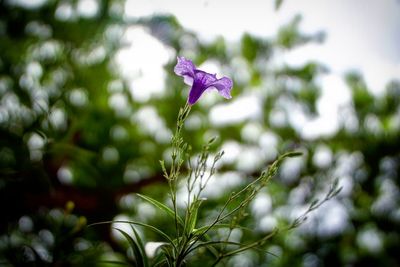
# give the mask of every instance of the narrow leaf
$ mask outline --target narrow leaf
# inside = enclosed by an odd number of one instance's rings
[[[135,228],[131,225],[131,227],[135,236],[138,247],[141,252],[142,255],[144,255],[143,260],[143,265],[144,267],[148,267],[149,265],[147,256],[145,252],[145,248],[141,239],[141,238]]]
[[[88,225],[89,226],[93,226],[105,224],[118,223],[124,223],[137,225],[145,227],[159,234],[170,243],[171,243],[171,245],[175,247],[173,243],[173,240],[166,234],[164,232],[153,226],[148,224],[134,221],[124,221],[119,220],[115,221],[109,221],[99,222]]]
[[[147,201],[159,209],[167,213],[171,218],[175,219],[175,214],[173,210],[168,207],[164,204],[150,197],[139,194],[137,194],[138,196]],[[177,219],[179,224],[182,226],[184,225],[183,221],[176,213],[176,217]]]
[[[293,152],[289,152],[282,155],[281,158],[293,157],[297,157],[302,155],[304,153],[297,151],[291,151]]]
[[[199,208],[203,200],[199,199],[195,201],[191,204],[190,211],[191,211],[187,222],[187,227],[186,229],[189,234],[193,231],[196,225],[197,221],[197,217]]]
[[[163,259],[159,261],[154,264],[153,267],[164,266],[169,263],[167,261],[166,259]]]
[[[144,267],[144,261],[142,253],[138,245],[135,241],[129,234],[122,230],[117,228],[113,228],[118,231],[126,238],[130,245],[133,251],[137,265],[137,267]]]

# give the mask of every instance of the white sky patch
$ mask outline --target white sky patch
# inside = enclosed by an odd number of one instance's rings
[[[209,118],[212,124],[217,125],[221,125],[234,124],[242,122],[248,119],[257,119],[261,117],[262,113],[260,102],[259,98],[255,94],[251,95],[242,96],[232,99],[229,103],[225,104],[221,104],[214,106],[211,110],[209,114]]]
[[[261,124],[257,123],[249,122],[242,128],[241,132],[241,136],[242,140],[252,143],[258,143],[262,134],[263,134],[263,129],[261,126]]]
[[[67,166],[62,166],[57,172],[57,176],[59,180],[62,184],[72,184],[73,182],[73,173],[71,169]]]
[[[41,6],[47,2],[47,0],[9,0],[5,2],[7,2],[12,5],[20,6],[29,9],[33,9],[41,7]]]
[[[321,136],[328,137],[329,137],[335,134],[339,127],[339,123],[335,120],[331,121],[325,117],[319,117],[315,119],[306,123],[301,134],[302,134],[303,138],[310,140],[316,139]]]
[[[383,245],[383,237],[382,233],[372,226],[368,227],[367,227],[358,233],[356,239],[358,247],[368,250],[369,253],[375,253],[377,254],[382,251]]]
[[[163,143],[169,142],[172,135],[169,129],[167,129],[164,121],[158,114],[155,108],[150,106],[145,106],[140,109],[132,116],[131,121],[132,123],[136,123],[140,124],[143,132],[150,134],[154,136],[158,142]]]
[[[217,1],[207,0],[196,1],[180,0],[169,1],[161,0],[128,0],[126,3],[126,17],[137,17],[146,16],[163,13],[171,13],[175,15],[183,25],[197,32],[201,38],[209,40],[218,35],[221,35],[231,40],[239,38],[243,32],[252,29],[251,31],[259,34],[268,33],[271,35],[276,31],[276,26],[270,26],[277,23],[273,21],[278,17],[273,11],[273,1],[255,0],[241,1],[221,0]]]
[[[326,237],[333,236],[342,232],[349,226],[348,222],[349,216],[345,206],[340,202],[335,199],[331,199],[318,209],[308,215],[308,218],[306,222],[299,227],[300,231],[316,233],[314,232],[317,231],[319,236]],[[295,217],[302,213],[302,208],[298,208],[293,210],[293,214]]]
[[[328,146],[324,145],[318,145],[312,159],[313,163],[316,167],[322,168],[326,168],[330,166],[332,163],[333,159],[333,155],[331,150]]]
[[[304,160],[300,157],[296,157],[298,158],[290,158],[284,161],[281,166],[281,172],[282,178],[285,182],[289,183],[293,182],[299,178],[301,172],[305,165]]]
[[[30,156],[31,160],[32,160],[36,161],[41,160],[43,153],[43,148],[46,143],[46,140],[40,135],[36,133],[33,133],[29,138],[27,144],[29,148]]]
[[[206,182],[207,178],[210,173],[206,172],[203,179],[198,179],[195,183],[194,188],[191,194],[190,198],[190,202],[192,202],[194,196],[198,194],[200,187],[201,183],[204,187],[205,182],[207,184],[202,192],[200,197],[206,201],[208,199],[213,199],[221,197],[226,190],[229,190],[241,184],[244,178],[240,173],[231,171],[233,172],[217,173],[211,176],[207,183]],[[182,182],[179,186],[177,193],[177,205],[183,208],[187,206],[189,194],[186,182]]]
[[[251,204],[251,209],[254,215],[258,218],[265,216],[270,213],[272,206],[272,202],[273,204],[271,197],[267,194],[263,192],[259,193],[258,193],[254,200]]]
[[[259,139],[258,143],[261,150],[263,154],[263,158],[265,158],[265,161],[270,161],[276,158],[278,154],[278,144],[279,140],[277,135],[276,135],[272,132],[267,131],[263,133]]]
[[[119,93],[115,93],[110,96],[108,102],[109,106],[120,116],[129,116],[130,110],[130,109],[127,97],[123,94],[118,92]]]
[[[237,160],[236,167],[239,171],[242,171],[246,173],[250,173],[255,171],[262,167],[265,163],[265,159],[264,159],[262,151],[257,147],[255,146],[243,146],[241,149],[240,153]]]
[[[224,143],[221,150],[225,152],[224,156],[221,158],[220,162],[222,163],[231,164],[235,162],[238,158],[241,152],[241,145],[238,143],[234,141],[229,141],[229,140],[225,142]]]
[[[338,108],[347,105],[351,101],[351,97],[350,92],[348,87],[340,76],[333,74],[325,75],[320,76],[320,82],[322,89],[323,96],[319,100],[317,104],[317,108],[321,116],[337,116]]]
[[[111,235],[114,240],[123,241],[127,239],[117,230],[115,229],[119,229],[127,233],[131,236],[133,236],[134,235],[131,224],[127,223],[115,222],[118,221],[130,221],[131,219],[130,217],[124,214],[120,214],[116,216],[115,216],[113,220],[111,232]],[[139,227],[135,227],[135,230],[140,233],[140,231]]]
[[[147,242],[145,245],[145,252],[148,257],[153,258],[156,254],[156,253],[160,246],[161,246],[168,243],[162,242]]]
[[[60,3],[62,4],[59,4],[55,12],[55,16],[58,20],[65,21],[69,20],[75,17],[75,12],[73,8],[70,4],[64,3]]]
[[[387,83],[390,78],[395,79],[400,79],[400,62],[396,63],[387,62],[379,61],[374,62],[370,62],[366,64],[362,68],[364,77],[367,85],[371,92],[377,95],[381,94]]]
[[[220,174],[216,174],[212,176],[204,190],[204,196],[207,198],[213,198],[220,197],[223,193],[224,192],[230,188],[237,186],[243,182],[243,178],[239,173],[235,172],[225,172],[227,173]]]
[[[124,41],[127,45],[118,52],[116,56],[117,65],[119,66],[123,76],[128,80],[132,96],[138,101],[144,102],[150,99],[154,95],[161,95],[164,90],[166,74],[162,67],[174,56],[170,49],[165,46],[159,41],[148,33],[143,27],[137,26],[129,27],[124,35]]]
[[[319,115],[317,118],[307,121],[303,126],[301,130],[302,136],[307,139],[312,139],[317,138],[320,136],[329,136],[335,134],[339,128],[339,123],[340,109],[350,103],[351,97],[349,89],[342,77],[335,74],[329,74],[327,75],[321,75],[321,76],[318,82],[321,86],[322,90],[322,94],[317,103],[317,108]]]
[[[94,0],[80,0],[78,3],[77,8],[78,12],[84,17],[91,17],[95,16],[98,12],[99,8],[99,4]]]
[[[311,59],[325,63],[335,73],[342,74],[349,70],[359,70],[364,76],[372,92],[377,94],[381,93],[389,80],[400,76],[400,51],[398,47],[400,40],[400,3],[395,0],[376,1],[372,0],[355,0],[351,1],[341,0],[333,1],[323,0],[319,1],[306,0],[302,1],[285,1],[280,15],[289,15],[299,11],[304,16],[300,27],[305,31],[311,33],[323,29],[327,34],[327,39],[322,45],[314,44],[307,45],[293,51],[286,56],[288,64],[301,64]]]
[[[307,121],[307,117],[305,113],[303,111],[301,107],[300,103],[290,100],[283,106],[286,110],[288,119],[290,123],[296,130],[300,131]]]
[[[204,70],[209,73],[214,74],[215,74],[219,75],[221,72],[221,67],[218,61],[212,60],[207,60],[199,66],[199,69]]]

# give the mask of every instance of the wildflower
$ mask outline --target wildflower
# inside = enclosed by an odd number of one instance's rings
[[[220,95],[227,99],[231,98],[230,92],[232,88],[233,84],[232,80],[228,77],[216,78],[216,74],[211,74],[198,69],[196,67],[191,60],[188,60],[183,57],[177,57],[177,64],[174,69],[174,72],[178,75],[183,77],[186,84],[192,86],[189,93],[188,102],[191,106],[192,105],[197,102],[197,101],[204,92],[209,89],[217,89]]]

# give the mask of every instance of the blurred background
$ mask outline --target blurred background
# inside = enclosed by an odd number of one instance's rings
[[[285,161],[277,177],[258,195],[249,210],[246,224],[254,232],[236,231],[231,236],[233,241],[247,242],[265,234],[295,218],[314,199],[322,196],[336,177],[343,188],[340,194],[312,214],[299,229],[278,234],[265,245],[265,251],[252,250],[224,262],[220,266],[400,266],[398,254],[400,246],[400,49],[400,2],[393,0],[314,1],[272,0],[229,1],[225,0],[186,1],[180,0],[0,0],[0,266],[116,266],[102,261],[124,261],[129,266],[136,266],[129,245],[108,226],[85,227],[91,223],[116,219],[139,220],[169,231],[174,227],[165,216],[134,194],[140,191],[168,204],[167,188],[158,159],[165,159],[168,165],[169,145],[179,108],[185,104],[189,89],[173,72],[177,56],[185,56],[205,71],[231,77],[234,81],[233,98],[227,101],[214,92],[205,94],[193,107],[185,127],[185,137],[196,153],[210,137],[219,136],[213,151],[224,150],[225,154],[205,195],[208,199],[202,210],[200,223],[207,221],[222,204],[230,192],[249,182],[279,155],[292,150],[303,151],[303,156]],[[162,241],[161,237],[138,228],[146,243]],[[207,266],[208,255],[195,255],[190,266]],[[221,230],[212,235],[224,235]]]

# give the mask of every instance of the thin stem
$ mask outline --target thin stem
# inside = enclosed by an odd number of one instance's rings
[[[182,130],[185,121],[190,113],[191,107],[187,102],[184,107],[179,110],[177,121],[176,129],[171,141],[172,152],[171,157],[171,166],[169,172],[165,172],[169,187],[169,193],[171,198],[174,214],[174,218],[176,234],[177,247],[174,246],[174,263],[176,264],[177,257],[179,257],[179,247],[184,240],[179,238],[181,237],[180,228],[178,220],[177,193],[178,181],[182,165],[185,161],[185,157],[187,152],[188,146],[184,141],[182,137]]]

